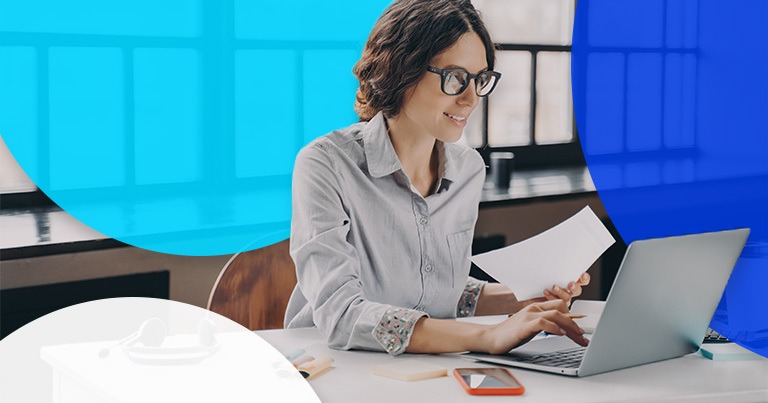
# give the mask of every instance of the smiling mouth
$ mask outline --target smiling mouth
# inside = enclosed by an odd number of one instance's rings
[[[456,116],[458,115],[453,115],[446,113],[444,113],[444,115],[458,122],[464,122],[466,119],[466,117]]]

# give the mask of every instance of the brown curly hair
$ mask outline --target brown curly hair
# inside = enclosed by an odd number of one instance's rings
[[[359,82],[354,108],[361,121],[368,121],[381,110],[386,117],[396,116],[400,111],[406,90],[417,83],[425,74],[429,61],[455,43],[464,33],[475,32],[485,45],[488,68],[493,70],[495,58],[494,46],[478,12],[469,0],[397,0],[388,7],[376,23],[364,48],[361,58],[352,69]]]

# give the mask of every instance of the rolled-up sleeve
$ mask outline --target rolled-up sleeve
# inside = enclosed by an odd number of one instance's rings
[[[351,349],[384,350],[392,354],[402,353],[408,344],[414,323],[426,313],[366,300],[361,281],[359,257],[354,247],[346,240],[350,229],[350,218],[344,206],[343,190],[333,161],[324,148],[329,146],[316,141],[299,152],[294,169],[292,202],[293,210],[291,229],[291,255],[295,263],[299,289],[312,308],[313,321],[332,349]],[[399,329],[390,332],[394,325]]]
[[[457,310],[457,317],[469,317],[474,316],[476,310],[477,302],[484,286],[488,282],[481,281],[471,277],[469,277],[458,303]]]

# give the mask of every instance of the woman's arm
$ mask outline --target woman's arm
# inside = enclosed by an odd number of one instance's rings
[[[496,283],[486,283],[477,299],[477,305],[474,316],[509,314],[513,314],[531,304],[548,300],[562,300],[569,304],[573,298],[579,296],[582,292],[582,287],[588,285],[590,281],[590,275],[584,272],[576,282],[571,282],[565,287],[560,287],[556,285],[549,289],[543,291],[543,297],[528,300],[518,301],[514,294],[507,286]]]
[[[523,301],[518,301],[513,292],[507,286],[497,283],[487,283],[483,288],[478,298],[477,305],[475,312],[475,316],[513,314],[519,311],[526,306],[532,303],[545,301],[545,298],[534,299]]]
[[[584,347],[589,341],[583,337],[584,331],[567,315],[568,311],[566,302],[561,300],[531,303],[506,320],[496,325],[485,325],[422,317],[415,325],[406,352],[413,353],[445,353],[467,351],[476,351],[497,354],[505,353],[529,340],[543,330],[552,334],[567,336]]]

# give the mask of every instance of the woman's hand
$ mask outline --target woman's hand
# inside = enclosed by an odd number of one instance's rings
[[[582,287],[588,285],[590,281],[590,276],[588,273],[584,272],[576,282],[570,282],[565,288],[555,285],[550,289],[545,289],[543,293],[545,298],[550,301],[559,299],[565,301],[568,306],[570,306],[571,300],[582,294]]]
[[[559,299],[556,300],[530,304],[504,321],[489,328],[484,334],[484,342],[485,350],[491,354],[503,354],[518,346],[527,342],[542,331],[557,335],[565,335],[578,344],[584,346],[588,345],[588,340],[583,337],[584,332],[568,315],[567,302]]]

